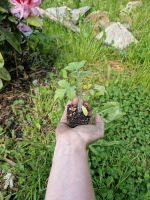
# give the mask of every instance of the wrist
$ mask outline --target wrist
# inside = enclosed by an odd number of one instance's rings
[[[62,137],[57,138],[56,145],[56,147],[65,148],[67,148],[71,150],[71,149],[73,150],[86,151],[86,146],[82,140],[80,139],[75,135],[74,136],[72,135],[71,137],[67,135],[66,137],[64,136],[60,136]]]

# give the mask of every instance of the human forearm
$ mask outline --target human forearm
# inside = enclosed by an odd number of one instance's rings
[[[92,185],[90,173],[88,165],[88,160],[87,156],[86,147],[82,144],[77,144],[74,142],[66,140],[62,141],[63,140],[59,140],[56,145],[51,172],[48,185],[46,197],[46,200],[93,200],[95,199]]]
[[[90,124],[78,126],[74,128],[69,128],[67,120],[67,105],[64,112],[64,113],[56,129],[56,146],[53,161],[52,167],[47,188],[46,196],[46,200],[95,200],[95,197],[92,184],[90,172],[88,164],[88,158],[86,148],[87,146],[100,138],[104,137],[104,122],[97,113],[95,119],[95,124],[91,124],[91,120],[90,120]],[[73,100],[70,105],[78,105],[78,100]],[[91,112],[89,108],[89,115],[90,119],[91,119]]]

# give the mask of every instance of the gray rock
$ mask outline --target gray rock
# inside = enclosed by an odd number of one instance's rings
[[[60,7],[62,8],[58,7],[60,8],[49,8],[49,12],[48,10],[41,9],[43,8],[38,8],[39,11],[42,17],[46,17],[50,20],[56,22],[58,22],[67,28],[68,28],[73,31],[76,32],[80,32],[80,28],[73,23],[70,19],[71,18],[67,19],[66,16],[70,16],[65,13],[69,11],[70,12],[67,7]]]
[[[57,21],[63,22],[64,20],[67,21],[71,21],[72,23],[77,24],[80,17],[81,16],[85,15],[90,9],[90,7],[88,6],[82,7],[77,9],[73,9],[73,10],[66,6],[61,6],[63,7],[59,7],[49,8],[45,10],[49,12],[48,13],[52,15],[56,18],[59,20]]]
[[[123,15],[124,14],[128,14],[132,12],[132,11],[138,7],[140,7],[142,5],[142,1],[130,1],[132,2],[128,2],[125,8],[121,10],[120,14]]]
[[[78,9],[73,9],[73,10],[66,6],[61,6],[63,7],[54,7],[46,9],[46,10],[39,8],[38,9],[41,15],[41,16],[46,17],[53,21],[61,23],[64,26],[70,29],[75,32],[80,32],[80,28],[77,25],[78,22],[81,15],[82,16],[84,15],[89,11],[90,7],[88,6],[82,7]]]
[[[84,6],[86,7],[82,7],[77,9],[73,9],[71,12],[72,15],[71,16],[73,23],[76,24],[78,23],[80,16],[84,16],[90,9],[90,7],[88,6]]]
[[[61,22],[65,20],[71,20],[71,15],[70,17],[71,11],[71,9],[65,6],[61,6],[63,7],[54,7],[46,9],[47,12],[54,17],[57,18],[58,21]]]
[[[136,43],[138,42],[132,34],[132,33],[128,31],[126,27],[124,26],[119,22],[115,22],[111,23],[108,27],[107,26],[105,30],[106,38],[104,42],[107,44],[111,45],[117,48],[122,50],[122,49],[126,48],[132,43]],[[103,31],[99,33],[96,37],[96,39],[100,40],[104,36],[104,32]]]

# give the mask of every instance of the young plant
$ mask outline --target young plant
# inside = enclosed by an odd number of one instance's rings
[[[87,75],[88,72],[82,71],[81,70],[84,66],[86,62],[87,61],[82,61],[80,62],[74,62],[70,63],[62,70],[62,74],[64,79],[59,81],[58,83],[60,87],[61,88],[56,90],[54,99],[56,100],[57,98],[62,99],[63,99],[65,95],[67,98],[68,99],[72,99],[76,96],[77,96],[79,101],[78,106],[78,112],[84,111],[82,112],[86,115],[87,115],[87,111],[85,107],[83,105],[83,100],[82,95],[83,97],[82,86],[82,82],[83,78]],[[70,79],[71,81],[68,80]]]
[[[82,81],[88,72],[82,71],[81,68],[83,68],[86,62],[87,61],[83,61],[79,62],[74,62],[67,64],[69,65],[65,67],[62,72],[65,79],[57,83],[60,85],[61,89],[56,90],[55,96],[55,100],[58,98],[64,99],[62,98],[66,95],[68,99],[73,99],[76,95],[78,99],[78,101],[77,105],[68,105],[67,110],[67,115],[68,125],[71,127],[75,127],[75,126],[88,124],[90,119],[89,112],[90,114],[88,105],[84,102],[82,96],[83,96],[82,91]],[[69,77],[70,79],[72,81],[69,81]]]
[[[83,71],[82,69],[87,61],[82,61],[80,62],[73,62],[68,64],[62,71],[62,75],[63,79],[59,81],[58,82],[59,87],[55,92],[54,100],[56,101],[58,99],[62,101],[65,97],[68,100],[72,99],[75,97],[77,97],[79,101],[78,104],[78,113],[82,113],[86,116],[88,116],[88,111],[86,106],[84,106],[83,102],[83,91],[82,87],[83,83],[83,78],[84,78],[90,74],[91,74],[91,72],[87,70],[88,71]],[[99,103],[98,107],[100,107],[100,111],[99,111],[101,115],[104,119],[106,123],[109,123],[122,117],[124,113],[120,110],[120,106],[118,102],[117,102],[110,101],[110,102]],[[101,100],[99,99],[103,97],[103,96],[108,95],[105,87],[97,84],[94,84],[90,89],[88,93],[90,94],[85,96],[85,99],[89,101],[94,103],[95,99]],[[97,113],[97,106],[92,110]]]

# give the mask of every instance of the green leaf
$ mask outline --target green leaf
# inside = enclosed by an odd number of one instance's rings
[[[4,65],[4,60],[2,54],[0,52],[0,67],[1,69]]]
[[[80,62],[74,62],[67,64],[69,65],[64,68],[65,69],[69,71],[77,71],[83,67],[87,61],[82,61]]]
[[[62,72],[62,76],[65,80],[67,77],[67,71],[63,69],[61,72]]]
[[[3,42],[5,40],[5,36],[3,32],[2,32],[0,28],[0,42]]]
[[[8,13],[8,11],[2,7],[0,7],[0,12],[3,13]]]
[[[56,99],[61,99],[59,100],[63,99],[66,91],[66,89],[57,89],[55,92],[54,98],[54,102]]]
[[[14,23],[16,23],[17,22],[15,17],[11,16],[8,17],[9,21],[10,21]]]
[[[38,27],[42,27],[43,26],[43,22],[41,18],[32,16],[27,19],[27,23],[33,26]]]
[[[94,89],[98,91],[100,96],[101,94],[103,96],[106,92],[107,94],[107,92],[104,86],[96,85],[95,85]]]
[[[7,81],[11,80],[10,74],[9,73],[6,68],[2,67],[4,68],[0,68],[0,79],[2,79]]]
[[[3,87],[3,83],[1,79],[0,80],[0,91]]]
[[[73,99],[76,95],[75,86],[70,86],[72,87],[67,88],[67,95],[68,99]]]
[[[86,107],[82,105],[82,110],[84,115],[87,116],[88,116],[88,111]]]
[[[5,38],[8,43],[19,53],[23,52],[21,50],[20,44],[15,34],[16,33],[10,32],[6,32],[5,34]]]
[[[58,81],[59,86],[63,88],[67,88],[69,85],[69,83],[65,80],[62,80]]]
[[[96,150],[97,149],[92,146],[92,145],[90,146],[89,147],[90,151],[94,154],[98,156],[101,154]]]
[[[112,109],[112,111],[108,113],[107,120],[110,122],[118,119],[122,117],[124,114],[119,108],[116,108]]]
[[[113,107],[119,107],[119,103],[117,102],[108,102],[103,104],[103,109],[101,110],[105,110]]]
[[[108,102],[104,104],[102,108],[101,114],[103,115],[106,120],[106,122],[111,122],[120,118],[125,114],[120,110],[120,106],[118,102]]]
[[[0,3],[0,7],[5,8],[3,9],[9,10],[9,1],[7,0],[1,0]]]

